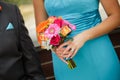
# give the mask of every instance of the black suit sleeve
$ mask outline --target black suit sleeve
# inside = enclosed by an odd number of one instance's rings
[[[40,63],[36,55],[37,54],[35,50],[34,46],[31,39],[28,34],[28,32],[24,24],[24,21],[22,16],[17,6],[16,8],[18,19],[17,18],[18,22],[19,26],[18,25],[19,29],[19,37],[20,47],[21,45],[20,50],[23,54],[23,58],[24,68],[26,76],[26,80],[45,80],[43,73],[41,69]]]

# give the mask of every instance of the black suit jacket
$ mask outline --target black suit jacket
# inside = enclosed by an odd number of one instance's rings
[[[0,6],[2,6],[2,10],[0,12],[0,80],[45,80],[41,69],[40,64],[37,57],[36,56],[37,53],[36,53],[32,42],[28,34],[28,32],[25,26],[24,27],[24,22],[19,10],[17,6],[14,5],[1,2],[0,1]]]

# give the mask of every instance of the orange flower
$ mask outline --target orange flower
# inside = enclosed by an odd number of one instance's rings
[[[48,27],[49,23],[49,21],[47,19],[46,21],[40,22],[41,23],[37,26],[36,31],[39,33],[44,32],[47,27]]]

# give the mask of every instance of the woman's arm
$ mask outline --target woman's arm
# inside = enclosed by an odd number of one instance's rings
[[[111,31],[119,26],[120,26],[120,7],[118,3],[118,0],[109,0],[111,1],[107,0],[100,0],[102,5],[103,5],[103,7],[106,12],[108,16],[108,18],[106,19],[100,24],[95,27],[88,30],[82,33],[85,35],[86,35],[88,41],[89,40],[95,38],[110,32]],[[87,35],[90,34],[89,36]]]
[[[93,39],[100,36],[108,33],[119,26],[120,24],[120,7],[118,3],[118,0],[100,0],[108,16],[108,18],[106,19],[98,25],[81,33],[74,37],[74,39],[71,43],[71,41],[69,41],[61,45],[57,50],[59,51],[63,46],[68,45],[68,47],[64,50],[63,55],[65,57],[73,57],[76,53],[78,50],[79,49],[83,46],[86,41]],[[68,50],[73,49],[74,49],[74,52],[71,52]],[[67,53],[70,55],[65,55]]]
[[[34,8],[35,18],[36,26],[42,21],[46,20],[47,18],[47,14],[45,10],[44,4],[44,0],[33,0],[33,4]]]

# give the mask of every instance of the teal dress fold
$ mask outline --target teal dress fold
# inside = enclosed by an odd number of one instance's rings
[[[75,62],[77,66],[77,67],[72,70],[70,70],[66,64],[59,59],[56,55],[52,53],[53,65],[55,77],[55,80],[120,80],[120,63],[117,56],[112,44],[107,33],[104,35],[91,40],[87,41],[82,48],[80,48],[76,55],[75,55],[73,59]],[[62,16],[63,19],[67,20],[73,24],[76,25],[76,30],[72,32],[69,36],[72,37],[84,31],[93,27],[94,27],[100,23],[101,23],[101,17],[99,13],[99,0],[45,0],[44,5],[45,3],[45,8],[49,16]]]

